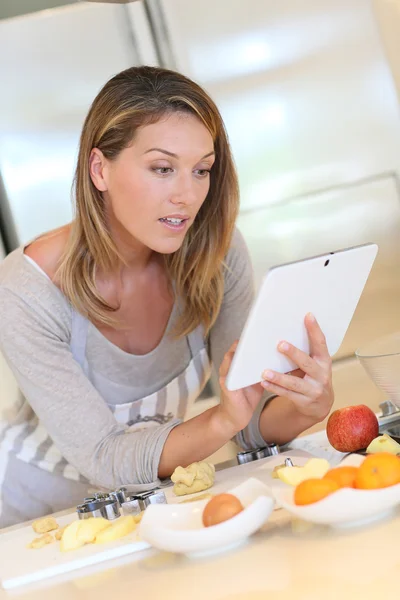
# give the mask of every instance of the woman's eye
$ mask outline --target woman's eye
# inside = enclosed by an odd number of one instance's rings
[[[168,172],[172,172],[172,169],[169,167],[159,167],[152,169],[159,174],[164,175],[170,173]]]
[[[210,170],[208,169],[199,169],[195,172],[201,177],[206,177],[210,174]]]

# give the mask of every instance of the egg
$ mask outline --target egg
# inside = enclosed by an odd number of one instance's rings
[[[244,508],[239,499],[234,495],[227,493],[223,493],[214,496],[207,504],[204,509],[202,518],[204,526],[207,527],[219,524],[233,517],[242,511]]]

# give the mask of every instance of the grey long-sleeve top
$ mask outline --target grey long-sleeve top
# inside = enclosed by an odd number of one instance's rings
[[[117,422],[102,397],[101,385],[91,381],[73,358],[70,346],[72,308],[67,299],[55,285],[23,256],[22,248],[9,255],[0,265],[0,347],[17,380],[24,397],[24,405],[15,407],[14,414],[8,415],[9,423],[20,421],[32,408],[65,459],[93,484],[107,488],[129,483],[146,484],[157,480],[158,466],[164,443],[176,421],[146,430],[128,433],[126,427]],[[97,372],[104,372],[116,380],[129,378],[138,399],[160,389],[185,369],[190,360],[190,353],[185,338],[177,341],[165,336],[156,349],[147,355],[135,357],[129,354],[129,361],[125,361],[124,353],[105,338],[91,323],[87,341],[86,356]],[[239,338],[251,305],[254,293],[253,272],[248,252],[241,234],[236,230],[226,261],[224,298],[218,317],[209,335],[209,354],[216,371],[233,341]],[[266,402],[264,397],[247,428],[238,434],[237,441],[245,450],[265,444],[258,427],[260,413]]]

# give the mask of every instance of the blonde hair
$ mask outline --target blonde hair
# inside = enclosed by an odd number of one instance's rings
[[[102,195],[93,184],[89,170],[89,158],[93,148],[99,148],[107,159],[112,160],[133,141],[137,128],[157,121],[170,112],[188,112],[197,116],[207,128],[214,141],[215,161],[210,177],[210,189],[196,219],[185,237],[182,245],[175,253],[164,256],[167,272],[174,283],[177,296],[183,299],[184,305],[174,332],[176,336],[184,336],[202,324],[207,334],[217,317],[223,299],[224,283],[224,260],[230,245],[238,210],[239,200],[238,181],[223,121],[215,104],[201,87],[183,75],[173,71],[154,67],[143,66],[129,68],[110,79],[95,98],[85,121],[81,135],[74,185],[76,207],[70,235],[57,272],[58,284],[75,309],[93,321],[116,326],[116,320],[112,313],[116,311],[99,293],[96,286],[96,271],[110,272],[121,264],[121,258],[107,226],[105,206]]]

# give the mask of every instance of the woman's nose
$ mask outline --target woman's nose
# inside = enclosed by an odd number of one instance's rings
[[[171,201],[175,204],[192,205],[197,201],[198,197],[195,187],[195,182],[193,182],[192,177],[189,178],[182,178],[178,181],[176,186],[171,197]]]

